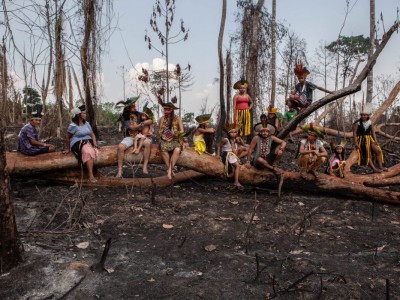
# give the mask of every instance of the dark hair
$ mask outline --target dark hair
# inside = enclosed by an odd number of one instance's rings
[[[171,129],[172,129],[174,117],[175,117],[174,110],[173,108],[171,111],[168,127]]]
[[[72,122],[77,125],[79,126],[80,114],[76,114],[72,119]],[[85,125],[86,121],[86,120],[82,119],[82,120]]]
[[[146,120],[149,120],[150,118],[147,114],[143,113],[141,113],[140,118],[141,121],[143,114],[146,118]]]
[[[342,153],[339,153],[335,150],[337,150],[338,146],[336,146],[333,151],[334,155],[338,157],[339,159],[343,161],[344,159],[345,149],[344,147],[340,147],[343,149]]]
[[[266,118],[267,118],[267,115],[263,113],[263,114],[260,115],[260,121],[263,117]]]

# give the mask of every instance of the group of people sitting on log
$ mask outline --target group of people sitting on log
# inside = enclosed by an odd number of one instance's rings
[[[281,129],[280,119],[277,115],[277,108],[268,107],[267,114],[262,114],[258,123],[251,129],[251,110],[254,104],[247,90],[250,84],[243,78],[233,85],[238,92],[233,99],[234,121],[223,126],[227,136],[218,141],[216,154],[212,147],[216,130],[208,126],[212,114],[205,114],[195,117],[198,126],[193,133],[194,150],[200,155],[207,154],[217,156],[224,165],[225,175],[234,177],[234,185],[240,187],[239,176],[241,160],[248,168],[252,167],[270,170],[278,179],[284,172],[277,166],[285,152],[286,142],[278,138],[277,134]],[[128,149],[133,148],[130,153],[137,154],[143,150],[143,173],[147,174],[155,123],[153,111],[145,105],[142,112],[137,111],[136,102],[139,97],[127,98],[122,117],[126,129],[125,136],[118,146],[116,177],[123,178],[123,162]],[[170,180],[174,176],[174,168],[181,152],[189,146],[181,118],[175,114],[176,107],[172,102],[159,104],[163,107],[163,116],[158,120],[159,154],[167,168],[167,175]],[[66,138],[68,149],[65,153],[72,151],[81,166],[87,166],[89,181],[96,182],[93,172],[94,161],[99,154],[99,149],[96,138],[90,125],[86,120],[85,104],[71,110],[72,123],[68,126]],[[376,138],[374,127],[369,119],[371,107],[364,104],[360,111],[360,117],[353,125],[354,146],[358,153],[358,165],[369,165],[376,174],[387,170],[383,165],[383,154]],[[309,172],[318,179],[318,170],[329,155],[322,140],[324,134],[310,124],[302,127],[307,134],[300,140],[298,163],[301,178],[306,179]],[[328,93],[332,93],[305,80],[309,71],[298,62],[294,71],[299,81],[286,101],[289,108],[284,117],[289,122],[295,117],[297,112],[312,104],[312,93],[315,88]],[[55,146],[39,141],[37,128],[41,122],[41,110],[39,106],[37,111],[31,113],[30,122],[20,130],[17,150],[26,155],[36,155],[55,151]],[[330,157],[326,173],[344,178],[345,156],[345,143],[338,141],[331,143],[332,156]],[[254,135],[249,145],[245,144],[243,138],[253,133]]]

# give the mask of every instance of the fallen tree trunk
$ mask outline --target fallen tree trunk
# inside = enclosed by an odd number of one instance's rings
[[[89,181],[88,178],[81,178],[81,171],[71,170],[66,171],[68,172],[45,174],[40,174],[39,178],[47,180],[51,182],[62,184],[80,184],[86,186],[97,186],[99,185],[107,187],[124,187],[128,186],[141,187],[149,187],[153,186],[162,187],[166,187],[174,184],[205,177],[206,175],[192,170],[184,171],[177,173],[176,174],[171,181],[167,176],[163,176],[151,178],[122,178],[106,177],[99,174],[95,174],[97,181],[94,183]]]
[[[396,192],[391,192],[387,190],[365,186],[364,181],[371,181],[377,182],[383,179],[399,175],[400,171],[400,164],[394,166],[387,172],[377,174],[363,175],[347,174],[345,180],[328,175],[320,174],[319,179],[313,181],[310,174],[308,180],[301,179],[298,172],[285,172],[283,190],[306,191],[312,191],[313,194],[318,193],[326,193],[336,195],[342,195],[347,197],[373,200],[393,204],[400,204],[400,193]],[[71,154],[64,155],[59,153],[51,153],[33,157],[27,157],[17,153],[7,153],[7,169],[10,174],[29,175],[34,171],[51,172],[78,166],[75,157]],[[177,162],[177,165],[208,175],[221,178],[225,178],[224,173],[224,165],[218,158],[208,155],[198,155],[194,150],[189,148],[182,152]],[[247,185],[270,187],[277,188],[277,178],[269,171],[256,169],[252,167],[248,168],[242,165],[240,171],[240,183]],[[116,153],[117,146],[108,146],[101,149],[101,153],[95,162],[96,166],[116,165]],[[121,186],[130,185],[138,179],[129,179],[123,180],[106,178],[100,180],[97,184],[104,184],[108,186]],[[152,145],[151,152],[150,163],[161,163],[161,159],[158,155],[158,145]],[[127,154],[125,158],[127,162],[134,163],[140,163],[142,159],[142,154],[137,155]],[[143,181],[138,181],[138,185],[147,186],[151,186],[151,181],[147,180]]]

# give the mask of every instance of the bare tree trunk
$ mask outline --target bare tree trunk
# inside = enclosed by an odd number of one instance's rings
[[[60,137],[60,132],[63,127],[63,112],[64,108],[63,101],[63,96],[65,88],[65,67],[64,56],[62,48],[62,42],[63,20],[62,22],[63,14],[63,7],[57,8],[57,0],[56,3],[56,11],[55,34],[55,55],[56,59],[55,70],[55,89],[56,103],[59,121],[57,133],[57,137]]]
[[[73,86],[71,72],[71,68],[69,65],[68,70],[68,91],[69,103],[69,110],[73,109],[74,105],[73,96]]]
[[[224,30],[226,18],[226,0],[222,0],[222,11],[220,27],[218,42],[218,55],[219,59],[220,79],[220,86],[219,90],[220,104],[220,118],[216,133],[216,139],[218,142],[221,138],[223,125],[225,124],[227,115],[225,106],[224,91],[224,78],[225,80],[224,71],[224,65],[222,49]]]
[[[270,105],[275,108],[276,88],[276,0],[272,0],[272,11],[271,32],[272,36],[271,37],[271,46],[272,50],[271,61],[271,94]]]
[[[0,51],[0,111],[0,188],[0,274],[7,272],[9,270],[19,262],[21,258],[21,250],[19,246],[20,245],[14,214],[14,210],[10,195],[9,177],[6,171],[6,158],[4,134],[6,129],[6,125],[5,114],[7,102],[6,94],[7,86],[7,70],[5,60],[6,62],[4,47]]]
[[[47,25],[47,30],[49,46],[49,62],[47,68],[47,77],[45,81],[45,74],[43,77],[43,81],[41,94],[42,98],[43,110],[45,113],[46,109],[46,102],[50,83],[51,77],[51,72],[53,65],[53,41],[51,28],[50,7],[50,0],[46,0],[45,9],[46,7],[45,15],[46,13]]]
[[[229,121],[231,120],[231,109],[232,111],[231,104],[232,98],[231,94],[232,86],[232,64],[231,51],[229,50],[227,51],[226,60],[226,105],[227,115],[226,120]]]
[[[368,58],[373,54],[375,47],[375,0],[370,0],[370,47],[369,51]],[[367,86],[366,103],[372,103],[373,95],[373,70],[372,68],[369,74],[368,73],[367,82]]]
[[[86,109],[88,116],[88,120],[92,127],[94,134],[98,136],[96,121],[96,116],[95,111],[93,106],[91,88],[91,76],[96,76],[90,73],[92,69],[90,65],[89,56],[89,43],[91,38],[95,38],[94,31],[95,33],[95,0],[83,0],[83,4],[84,22],[85,26],[84,29],[84,36],[82,44],[80,51],[82,71],[84,84],[85,97]]]
[[[246,77],[251,86],[251,96],[253,100],[255,107],[257,104],[257,100],[259,92],[258,89],[259,86],[257,73],[258,71],[258,36],[259,26],[260,22],[259,22],[261,11],[263,7],[265,0],[258,0],[256,7],[254,9],[252,20],[251,45],[250,45],[249,56],[247,66],[248,64]],[[251,111],[251,122],[252,120],[251,129],[253,126],[253,111]],[[251,136],[248,137],[251,138]]]
[[[84,99],[81,89],[78,78],[77,77],[76,73],[73,67],[73,65],[69,66],[72,68],[72,73],[74,78],[75,84],[76,86],[81,100],[84,101]],[[126,100],[125,98],[124,96],[124,100]]]

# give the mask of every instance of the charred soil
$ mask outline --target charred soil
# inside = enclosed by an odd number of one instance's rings
[[[24,259],[19,266],[0,277],[0,299],[259,299],[365,299],[400,298],[399,275],[400,269],[400,207],[370,202],[309,194],[284,193],[279,200],[275,190],[247,187],[239,190],[232,188],[232,183],[209,178],[193,180],[166,188],[115,188],[49,185],[47,181],[32,179],[12,179],[12,193],[18,229],[24,252]],[[291,161],[295,152],[294,143],[289,149],[283,168],[295,168]],[[124,176],[144,176],[136,165],[125,169]],[[153,176],[166,174],[164,166],[151,166],[150,172]],[[109,251],[100,264],[106,243],[111,238]],[[116,143],[114,132],[110,130],[108,144]],[[101,172],[113,176],[116,168],[107,168]]]

